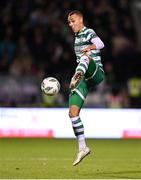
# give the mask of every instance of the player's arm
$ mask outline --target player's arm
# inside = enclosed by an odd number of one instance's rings
[[[82,52],[86,53],[92,50],[99,50],[103,48],[104,48],[104,44],[100,38],[96,35],[94,31],[92,32],[88,35],[88,41],[91,43],[93,43],[87,46],[87,47],[82,50]]]
[[[70,89],[74,89],[78,83],[83,77],[88,68],[89,63],[90,59],[89,56],[87,56],[86,54],[84,55],[80,58],[80,61],[76,68],[75,73],[72,78],[71,81],[70,85]]]

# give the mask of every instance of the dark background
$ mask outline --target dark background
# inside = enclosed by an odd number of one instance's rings
[[[76,66],[76,60],[73,48],[74,35],[69,28],[67,22],[67,16],[70,11],[78,9],[84,14],[85,22],[87,26],[94,29],[95,31],[105,44],[105,48],[101,51],[102,59],[106,76],[105,81],[93,91],[90,92],[85,103],[85,107],[106,108],[141,108],[141,39],[140,35],[141,17],[140,1],[134,0],[68,0],[53,0],[2,0],[0,3],[0,107],[67,107],[68,103],[69,87],[69,83]],[[60,81],[61,87],[60,93],[56,96],[52,97],[46,97],[41,93],[40,86],[42,79],[51,76],[55,77]]]

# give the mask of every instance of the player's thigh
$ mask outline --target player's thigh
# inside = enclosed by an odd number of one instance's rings
[[[87,82],[88,84],[88,86],[93,87],[94,87],[101,83],[104,79],[104,72],[98,68],[97,72],[96,73],[92,79]]]
[[[75,106],[79,108],[80,109],[81,109],[84,103],[84,99],[82,99],[74,90],[74,92],[70,94],[69,99],[69,108],[72,108],[70,107]]]
[[[75,105],[80,108],[83,106],[85,99],[88,93],[87,81],[86,83],[85,79],[82,79],[78,84],[74,90],[72,91],[71,92],[69,96],[69,106],[74,105]]]

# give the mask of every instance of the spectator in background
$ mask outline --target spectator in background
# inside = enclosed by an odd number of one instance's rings
[[[128,95],[129,99],[130,107],[135,108],[141,108],[141,78],[137,77],[133,77],[129,79],[127,84],[128,86]]]

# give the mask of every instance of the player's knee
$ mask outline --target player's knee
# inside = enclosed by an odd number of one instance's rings
[[[75,111],[71,111],[70,109],[69,113],[69,117],[72,118],[78,116],[78,115]]]
[[[86,55],[84,55],[80,58],[80,62],[85,62],[89,63],[90,58],[89,57],[89,56],[85,54]]]
[[[72,106],[71,108],[70,106],[69,113],[69,117],[72,118],[78,116],[79,116],[79,111],[80,111],[78,107],[76,106]]]

